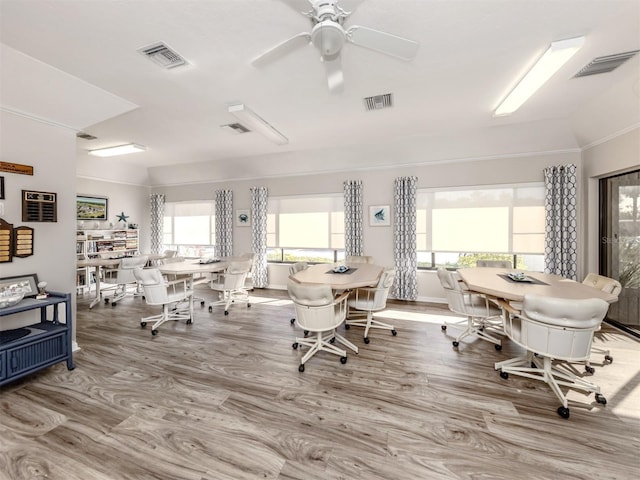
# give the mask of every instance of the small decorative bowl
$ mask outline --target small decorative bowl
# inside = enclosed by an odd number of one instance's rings
[[[0,309],[10,307],[20,302],[24,298],[24,293],[22,289],[6,288],[0,291]]]

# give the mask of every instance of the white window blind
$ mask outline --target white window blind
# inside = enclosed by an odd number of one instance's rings
[[[200,202],[169,202],[165,203],[164,238],[165,245],[213,245],[215,240],[214,201]]]

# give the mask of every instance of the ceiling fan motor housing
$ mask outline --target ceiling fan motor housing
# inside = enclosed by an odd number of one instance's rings
[[[335,55],[340,52],[346,40],[346,34],[342,26],[333,20],[325,20],[318,23],[313,27],[311,34],[311,43],[321,52],[322,56],[330,57]]]

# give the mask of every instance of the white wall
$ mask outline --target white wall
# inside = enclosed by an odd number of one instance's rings
[[[168,202],[190,200],[213,199],[217,189],[232,189],[234,197],[234,209],[250,209],[250,186],[267,186],[270,196],[336,193],[342,192],[344,180],[359,179],[363,181],[363,200],[365,206],[384,204],[393,205],[393,195],[394,179],[399,176],[416,175],[418,179],[418,188],[498,184],[503,183],[523,183],[543,180],[543,170],[546,166],[573,163],[580,165],[580,152],[574,152],[523,156],[475,161],[446,162],[419,166],[363,170],[337,173],[248,180],[220,183],[209,183],[153,188],[153,193],[164,193]],[[377,263],[384,265],[393,265],[393,227],[370,227],[365,219],[364,232],[364,253],[375,257]],[[421,300],[441,300],[444,296],[434,272],[419,272],[418,277],[418,295]],[[234,254],[251,249],[250,229],[245,227],[234,227]],[[269,269],[269,285],[275,288],[284,288],[288,271],[286,266],[271,265]],[[401,158],[397,163],[403,163]]]
[[[15,227],[23,225],[34,228],[34,255],[24,258],[13,258],[13,262],[0,264],[0,278],[36,273],[39,281],[46,281],[48,290],[75,293],[75,171],[76,139],[74,131],[6,112],[0,111],[0,159],[5,162],[34,166],[34,176],[0,172],[5,179],[5,200],[0,200],[4,207],[4,214],[0,216]],[[57,198],[57,222],[22,222],[22,189],[55,193]],[[75,321],[75,304],[73,309]]]

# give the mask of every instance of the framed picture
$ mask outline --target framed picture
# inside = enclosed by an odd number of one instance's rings
[[[375,205],[369,207],[369,226],[390,226],[390,206],[386,205]]]
[[[91,220],[104,221],[108,220],[108,198],[95,196],[83,195],[78,195],[76,201],[76,212],[77,220]]]
[[[4,177],[2,176],[0,176],[0,199],[5,199],[5,190]]]
[[[248,210],[236,210],[236,226],[249,226],[250,224],[250,211]]]
[[[23,289],[25,298],[30,297],[35,297],[38,293],[38,281],[37,274],[30,274],[28,275],[0,278],[0,290],[7,287],[20,287]]]

